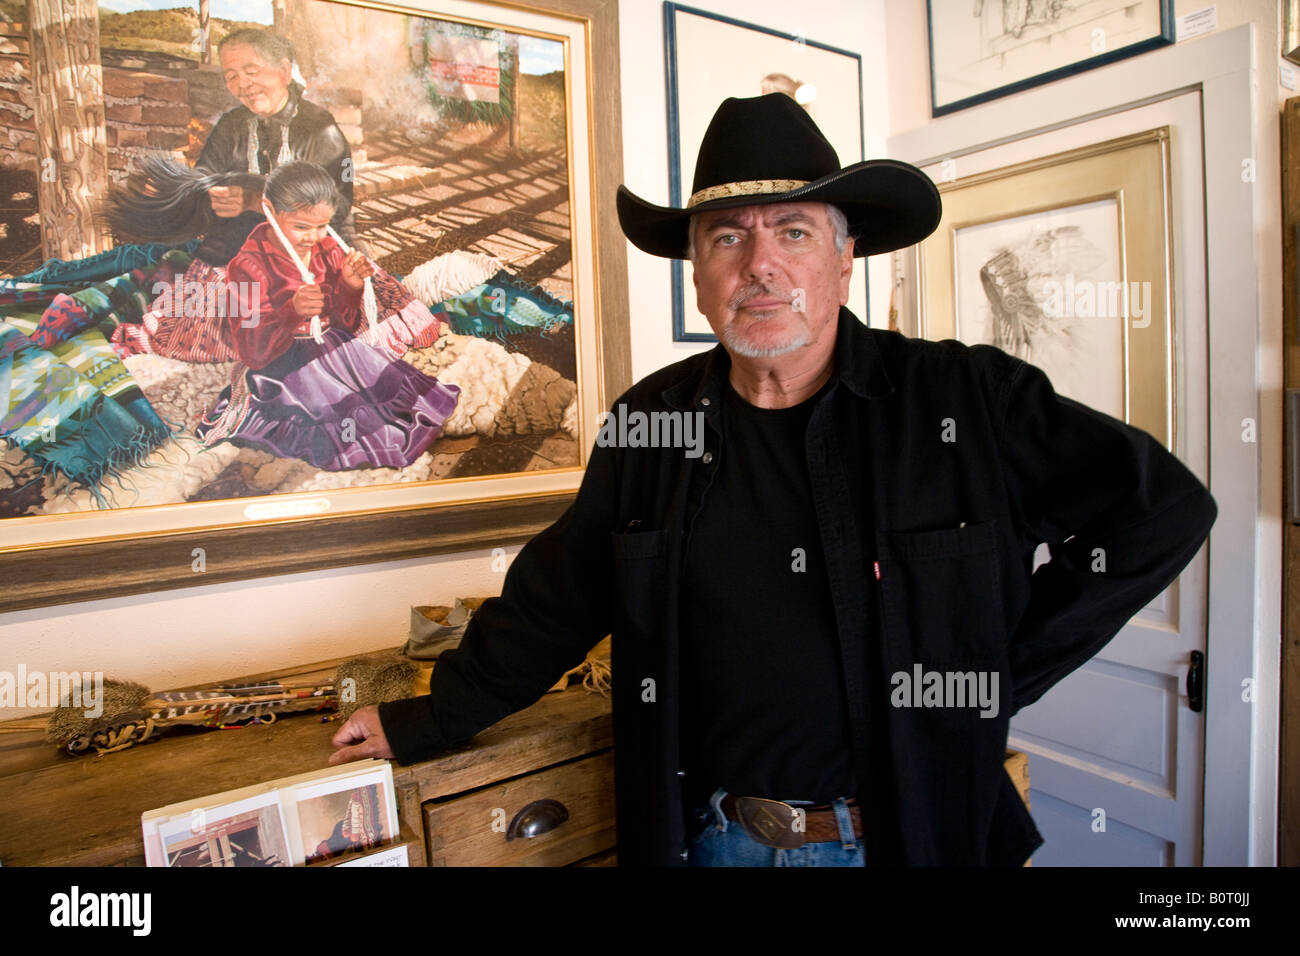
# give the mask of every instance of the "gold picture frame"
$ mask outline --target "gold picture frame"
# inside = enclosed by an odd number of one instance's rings
[[[936,232],[916,247],[917,329],[920,337],[995,345],[1045,369],[1058,392],[1145,430],[1172,451],[1176,439],[1172,233],[1169,128],[1163,127],[938,184],[944,213]]]
[[[1283,19],[1281,56],[1294,63],[1300,64],[1300,0],[1283,0]]]
[[[575,308],[586,312],[578,348],[581,466],[537,473],[521,471],[369,489],[363,488],[112,510],[95,514],[45,515],[0,525],[0,612],[273,575],[505,545],[527,540],[556,519],[574,498],[596,427],[595,414],[631,383],[625,244],[617,224],[613,200],[622,176],[617,0],[531,0],[526,4],[492,0],[412,0],[401,5],[331,0],[341,8],[359,8],[408,16],[449,19],[492,28],[564,38],[568,111],[569,204],[573,207],[573,273]],[[37,0],[35,6],[52,9],[85,0]]]

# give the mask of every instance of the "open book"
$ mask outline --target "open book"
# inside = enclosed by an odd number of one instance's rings
[[[319,862],[347,852],[380,848],[397,838],[398,825],[392,769],[387,761],[371,759],[323,769],[178,803],[141,814],[147,866],[288,866]]]

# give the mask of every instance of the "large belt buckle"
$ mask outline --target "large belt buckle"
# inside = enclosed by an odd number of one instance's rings
[[[738,797],[734,800],[738,819],[746,833],[757,842],[773,848],[792,849],[803,846],[805,842],[806,821],[802,810],[783,802],[764,798]]]

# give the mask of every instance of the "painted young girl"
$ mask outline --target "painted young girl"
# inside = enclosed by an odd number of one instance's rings
[[[225,321],[239,362],[228,386],[196,431],[207,446],[224,439],[286,458],[299,458],[325,470],[408,466],[438,438],[443,423],[455,407],[459,389],[444,385],[405,362],[356,338],[367,322],[362,305],[364,281],[375,269],[362,253],[345,251],[326,232],[339,200],[334,182],[321,167],[308,162],[289,162],[268,174],[263,192],[269,221],[256,227],[227,267],[231,299],[240,305]],[[304,281],[304,266],[313,281]]]
[[[261,220],[261,212],[248,211],[236,219],[222,219],[214,214],[211,196],[217,191],[238,187],[241,195],[261,195],[265,178],[246,173],[207,173],[163,155],[147,154],[138,159],[139,171],[109,195],[104,212],[106,223],[117,241],[176,245],[189,242],[193,253],[177,247],[165,253],[148,279],[155,297],[140,319],[128,316],[112,331],[112,345],[122,358],[137,353],[152,353],[187,362],[206,363],[233,361],[236,357],[227,320],[227,266],[243,239]],[[409,349],[432,346],[443,322],[389,273],[377,269],[371,280],[376,300],[376,324],[363,329],[360,336],[368,343],[397,357]]]

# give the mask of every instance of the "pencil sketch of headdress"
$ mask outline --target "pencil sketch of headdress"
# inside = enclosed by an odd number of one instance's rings
[[[1042,290],[1046,282],[1063,282],[1067,276],[1084,277],[1104,261],[1103,253],[1084,236],[1079,226],[1070,225],[1041,231],[1022,240],[998,248],[978,272],[991,312],[993,345],[1030,362],[1035,350],[1049,343],[1070,346],[1072,317],[1066,312],[1059,314],[1044,309]]]

